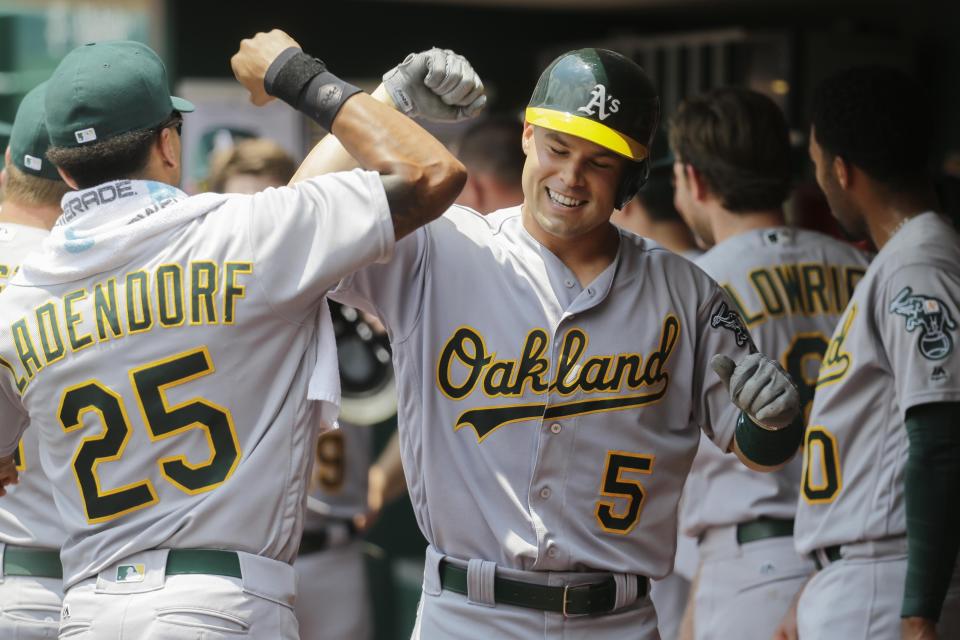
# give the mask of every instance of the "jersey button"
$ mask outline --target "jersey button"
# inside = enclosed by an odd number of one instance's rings
[[[562,426],[558,423],[554,423],[550,425],[550,431],[554,434],[558,434],[562,431]]]
[[[545,499],[549,499],[552,493],[551,489],[549,487],[545,487],[541,489],[539,494],[541,498]]]
[[[589,296],[593,296],[594,294],[594,290],[593,288],[589,288],[588,287],[587,292]]]
[[[575,284],[573,280],[568,278],[564,281],[564,285],[568,288],[572,288]]]
[[[558,549],[554,546],[552,546],[548,548],[547,553],[548,557],[552,558],[556,558],[558,554]]]

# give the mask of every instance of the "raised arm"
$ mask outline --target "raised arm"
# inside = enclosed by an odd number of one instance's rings
[[[382,176],[397,239],[438,217],[452,204],[466,181],[465,168],[444,146],[421,127],[401,113],[344,82],[329,72],[323,63],[304,54],[297,43],[282,31],[274,30],[244,40],[231,62],[236,78],[250,91],[252,103],[262,105],[277,97],[313,118],[333,133],[343,147],[363,168],[379,172]],[[301,180],[329,172],[331,167],[319,161],[312,152],[296,175]]]

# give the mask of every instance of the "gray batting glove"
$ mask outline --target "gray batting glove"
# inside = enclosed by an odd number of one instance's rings
[[[451,51],[434,48],[427,51],[409,54],[401,64],[384,74],[382,82],[395,103],[403,113],[411,117],[420,116],[429,120],[452,122],[469,118],[479,113],[486,104],[483,83],[470,64],[464,57]]]
[[[777,430],[788,426],[797,416],[800,409],[799,394],[791,378],[778,363],[757,352],[744,357],[737,365],[727,356],[720,354],[714,356],[711,361],[711,366],[729,390],[732,403],[742,410],[757,424],[770,430]]]

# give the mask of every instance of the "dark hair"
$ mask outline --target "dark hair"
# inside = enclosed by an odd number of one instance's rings
[[[692,165],[702,176],[710,190],[718,197],[723,207],[735,213],[779,208],[790,192],[791,156],[788,128],[782,112],[772,100],[762,94],[744,88],[729,87],[714,90],[700,96],[684,99],[669,124],[669,143],[680,163]]]
[[[50,147],[46,155],[51,162],[68,173],[82,190],[110,181],[136,176],[146,167],[150,154],[150,150],[159,132],[165,128],[179,126],[183,117],[175,111],[169,118],[153,128],[127,132],[93,144],[76,147]]]
[[[928,176],[928,156],[932,139],[931,112],[922,86],[902,71],[882,66],[863,66],[849,69],[829,77],[818,86],[814,98],[812,122],[817,143],[832,156],[838,156],[858,167],[874,179],[895,187],[913,186]]]
[[[653,221],[660,222],[683,221],[674,205],[674,193],[672,167],[656,167],[651,170],[649,179],[636,195],[637,199],[644,208],[648,215]]]
[[[501,116],[497,116],[482,120],[471,127],[463,134],[457,145],[457,156],[469,170],[492,174],[499,182],[507,186],[515,186],[519,188],[525,159],[521,145],[522,125],[519,120]]]

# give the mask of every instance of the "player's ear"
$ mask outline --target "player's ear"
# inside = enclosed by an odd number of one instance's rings
[[[524,121],[524,125],[522,133],[521,142],[522,149],[525,155],[529,155],[532,149],[534,133],[534,126]]]
[[[840,186],[845,190],[849,188],[852,176],[848,163],[841,156],[835,156],[831,164],[835,179]]]
[[[79,188],[76,181],[63,169],[57,166],[57,171],[65,183],[75,190],[78,190]]]
[[[179,151],[176,147],[173,138],[172,128],[168,127],[163,129],[159,132],[158,141],[160,154],[164,165],[170,168],[178,167],[180,163],[180,155]]]
[[[708,194],[708,190],[702,174],[692,165],[688,164],[682,164],[685,177],[690,189],[691,195],[695,201],[700,202],[706,200]]]

